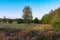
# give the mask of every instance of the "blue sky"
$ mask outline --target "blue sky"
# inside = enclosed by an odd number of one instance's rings
[[[33,18],[38,17],[40,19],[41,19],[43,15],[48,13],[52,8],[53,10],[59,7],[60,7],[60,0],[0,0],[0,18],[3,18],[5,16],[8,18],[22,18],[23,13],[22,10],[23,10],[25,6],[31,6],[29,7],[33,10],[32,11]]]

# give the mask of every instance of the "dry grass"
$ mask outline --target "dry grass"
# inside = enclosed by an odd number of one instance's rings
[[[32,25],[26,24],[11,24],[5,23],[7,24],[0,24],[0,28],[8,28],[15,29],[13,28],[18,29],[20,29],[31,30],[33,26],[34,28],[35,24],[30,24]]]
[[[51,25],[47,24],[30,24],[32,25],[26,24],[0,24],[0,28],[8,28],[15,29],[13,28],[17,29],[21,29],[30,30],[41,30],[52,29],[53,27]]]
[[[33,29],[34,30],[44,30],[49,29],[53,29],[53,27],[51,25],[47,24],[40,24],[36,25]]]

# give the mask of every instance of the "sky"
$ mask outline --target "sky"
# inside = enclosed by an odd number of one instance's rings
[[[22,18],[23,12],[23,10],[25,6],[29,6],[31,8],[32,12],[33,18],[37,18],[36,17],[40,19],[44,16],[43,15],[47,14],[48,13],[52,10],[56,9],[60,7],[60,0],[0,0],[0,18],[3,18],[5,16],[8,18]]]

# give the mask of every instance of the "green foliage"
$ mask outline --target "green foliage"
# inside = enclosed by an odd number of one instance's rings
[[[7,23],[7,19],[6,16],[4,16],[3,21],[3,23]]]
[[[47,18],[40,20],[43,21],[41,22],[45,24],[49,24],[49,23],[51,19],[52,18]]]
[[[39,19],[37,18],[36,18],[32,21],[35,23],[40,23]]]
[[[17,22],[18,24],[23,23],[23,19],[19,18],[21,19],[17,19]]]
[[[0,18],[0,22],[2,22],[2,18]]]
[[[26,23],[30,24],[33,17],[32,16],[32,12],[29,6],[26,6],[23,10],[23,15],[24,23]]]
[[[54,22],[52,25],[52,27],[59,28],[60,28],[60,22]]]
[[[32,20],[32,12],[29,6],[25,6],[25,8],[23,10],[23,18],[26,19]]]
[[[24,23],[26,23],[30,24],[31,22],[31,20],[27,19],[23,19]]]
[[[42,21],[42,23],[48,24],[52,24],[57,21],[59,21],[60,23],[60,8],[56,9],[54,11],[52,10],[47,14],[44,15],[41,21]]]
[[[7,19],[3,19],[3,23],[7,23]]]
[[[13,23],[13,20],[12,19],[8,19],[8,23]]]

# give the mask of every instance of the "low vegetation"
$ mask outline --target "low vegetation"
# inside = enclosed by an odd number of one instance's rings
[[[3,40],[56,40],[60,39],[60,30],[50,29],[44,31],[40,30],[39,31],[35,30],[30,30],[28,31],[20,29],[19,30],[17,29],[11,29],[7,28],[9,29],[5,28],[0,28],[0,39]]]

